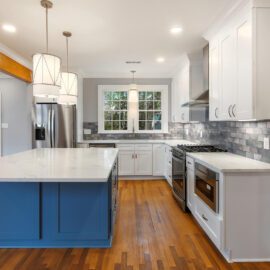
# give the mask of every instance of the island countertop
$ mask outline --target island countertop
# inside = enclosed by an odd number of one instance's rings
[[[3,157],[0,158],[0,182],[105,182],[107,181],[118,154],[118,150],[113,148],[92,148],[88,149],[78,148],[60,148],[46,149],[35,149]]]

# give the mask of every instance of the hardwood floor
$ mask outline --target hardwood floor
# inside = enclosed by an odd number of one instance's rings
[[[241,270],[261,270],[270,269],[270,263],[242,263],[228,264],[215,248],[190,215],[182,212],[176,204],[171,195],[170,189],[165,181],[120,181],[119,206],[114,240],[112,249],[0,249],[0,270],[108,270],[183,270],[187,269],[194,270],[211,270],[218,269]]]

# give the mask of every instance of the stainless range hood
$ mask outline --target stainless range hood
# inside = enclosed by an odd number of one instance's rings
[[[202,93],[190,100],[190,101],[183,104],[182,103],[182,107],[208,107],[209,105],[209,45],[208,45],[203,48],[203,89]]]
[[[202,94],[201,94],[192,100],[190,100],[190,101],[183,104],[182,103],[182,107],[208,107],[209,105],[209,90],[204,91]]]

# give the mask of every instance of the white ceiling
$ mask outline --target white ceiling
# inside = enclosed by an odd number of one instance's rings
[[[231,7],[235,0],[55,0],[53,9],[49,11],[49,47],[50,53],[56,54],[62,57],[64,67],[66,62],[65,53],[65,41],[62,35],[63,30],[71,31],[73,35],[70,41],[70,65],[74,71],[79,72],[84,76],[95,77],[117,77],[130,76],[129,71],[134,68],[139,72],[137,76],[148,77],[169,77],[175,69],[183,52],[191,52],[205,46],[205,40],[201,37],[214,20]],[[17,34],[6,33],[0,28],[0,42],[4,44],[30,60],[32,55],[36,52],[44,51],[45,45],[45,11],[40,5],[38,0],[0,0],[0,24],[9,23],[17,26]],[[184,31],[178,37],[170,35],[169,30],[173,25],[180,25]],[[124,64],[126,60],[141,60],[143,64],[136,66]],[[163,63],[157,63],[156,58],[161,56],[167,60]]]

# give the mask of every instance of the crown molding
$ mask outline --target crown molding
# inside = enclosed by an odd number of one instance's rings
[[[225,12],[223,12],[217,16],[215,20],[211,23],[211,27],[210,27],[204,32],[202,36],[208,41],[212,39],[213,37],[231,17],[236,12],[240,10],[244,7],[248,5],[251,7],[251,0],[236,0],[234,4]]]

